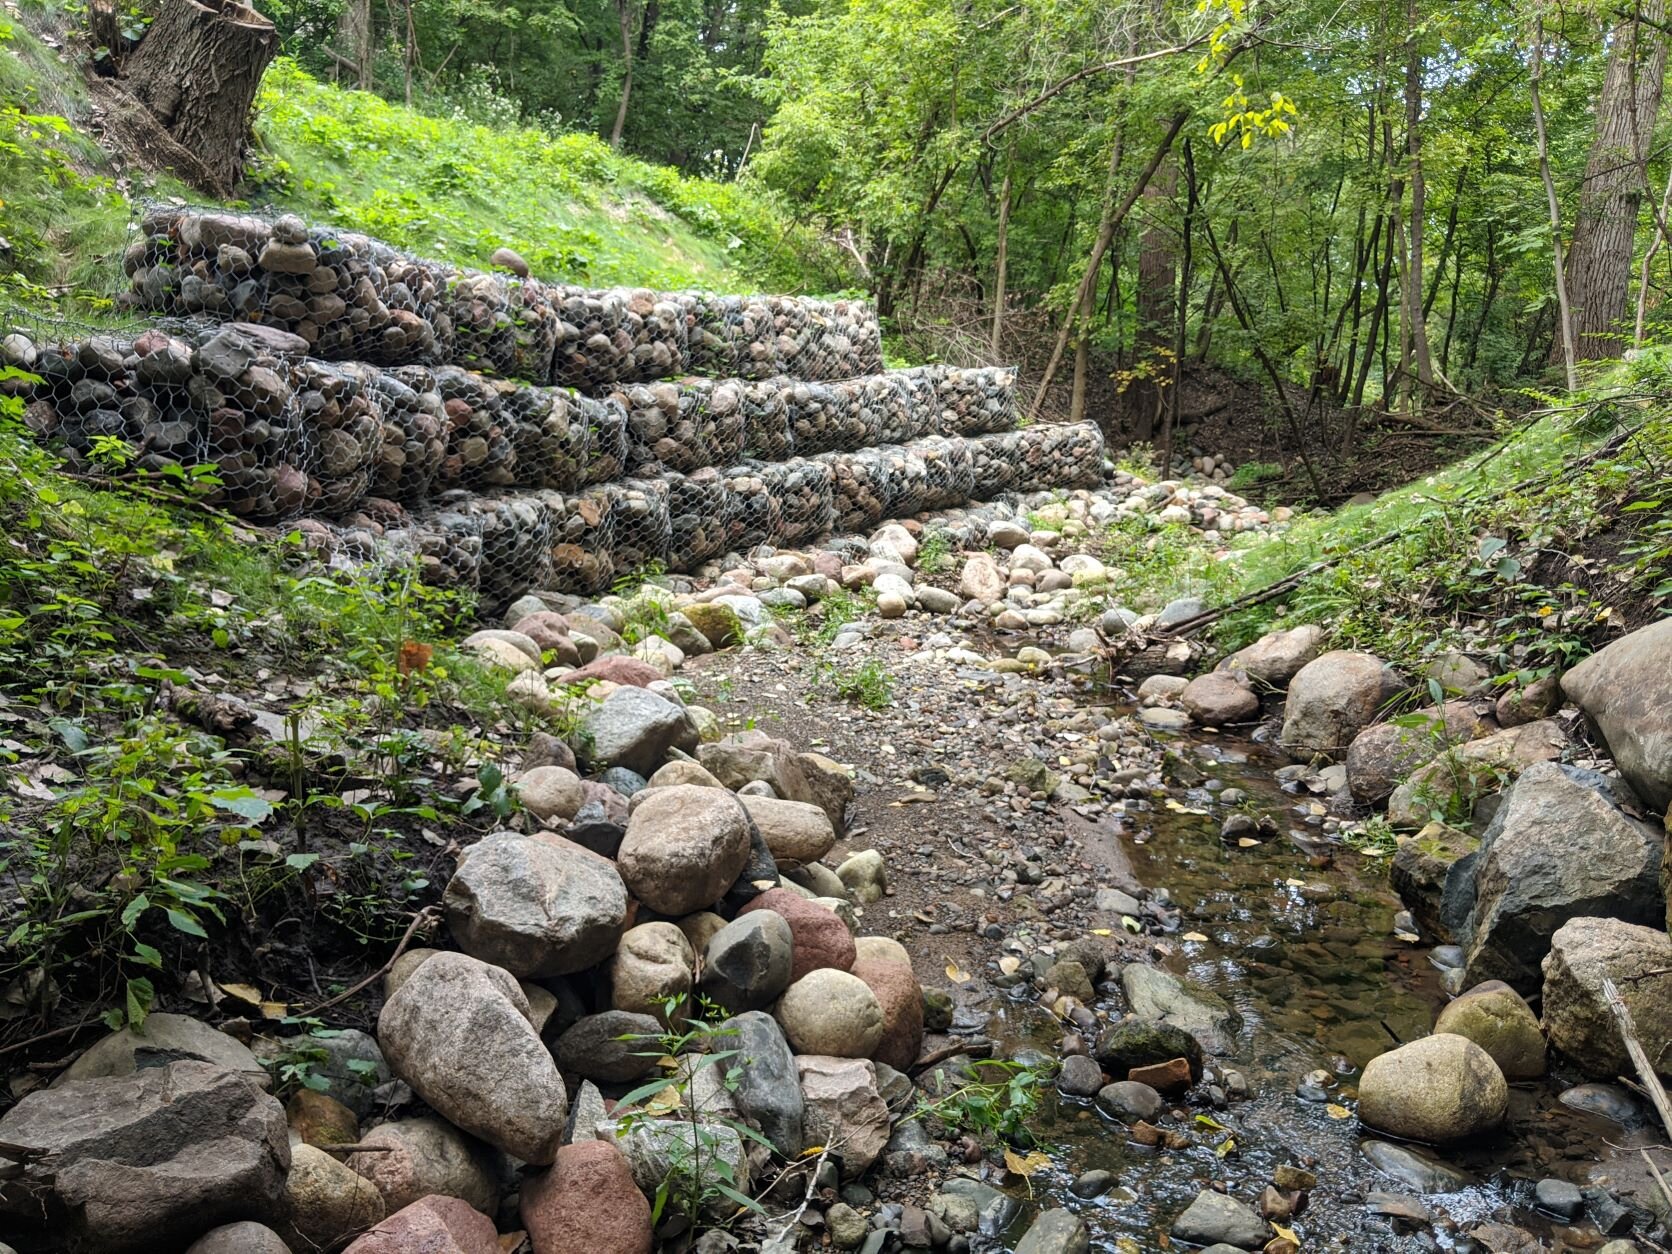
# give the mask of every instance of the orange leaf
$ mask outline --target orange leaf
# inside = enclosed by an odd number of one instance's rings
[[[433,646],[412,641],[403,641],[398,652],[397,663],[398,673],[404,678],[428,668],[433,656]]]

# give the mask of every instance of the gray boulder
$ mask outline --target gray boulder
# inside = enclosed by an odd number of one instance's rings
[[[265,1225],[249,1221],[238,1221],[214,1228],[192,1243],[186,1250],[186,1254],[292,1254],[291,1249],[275,1231]],[[0,1251],[11,1254],[11,1246],[0,1246]]]
[[[587,759],[596,767],[621,766],[647,777],[667,759],[671,748],[690,754],[696,751],[699,736],[686,709],[642,688],[627,685],[611,692],[583,721],[582,730]]]
[[[1414,836],[1401,837],[1389,868],[1389,883],[1413,915],[1424,936],[1442,943],[1456,943],[1466,925],[1473,906],[1473,876],[1480,842],[1478,838],[1440,823],[1430,823]]]
[[[1251,1208],[1224,1194],[1205,1188],[1173,1223],[1171,1233],[1175,1239],[1194,1245],[1208,1246],[1223,1244],[1246,1250],[1262,1249],[1271,1236],[1270,1227]]]
[[[1508,1080],[1533,1079],[1545,1074],[1545,1042],[1537,1019],[1524,999],[1505,983],[1493,981],[1472,988],[1444,1007],[1437,1018],[1435,1032],[1460,1035],[1472,1040],[1490,1055]]]
[[[379,1017],[378,1037],[391,1066],[428,1104],[457,1127],[526,1162],[545,1166],[552,1161],[566,1125],[567,1103],[564,1085],[552,1058],[533,1025],[527,1000],[516,980],[504,970],[463,954],[439,953],[424,962],[386,1002]]]
[[[451,929],[465,953],[522,977],[536,978],[575,973],[598,963],[615,949],[627,912],[627,891],[615,866],[602,856],[549,832],[526,836],[509,830],[492,833],[464,851],[443,896]]]
[[[664,1029],[652,1015],[610,1010],[580,1018],[557,1039],[554,1052],[563,1070],[606,1085],[628,1083],[642,1078],[656,1068],[655,1040]]]
[[[1409,715],[1363,729],[1352,741],[1345,759],[1349,787],[1356,802],[1373,806],[1386,800],[1409,774],[1428,763],[1450,745],[1474,739],[1497,729],[1491,719],[1478,713],[1473,703],[1453,700],[1438,708],[1426,707]]]
[[[1661,1074],[1672,1076],[1672,1051],[1664,1047],[1672,1038],[1672,937],[1658,927],[1645,927],[1608,918],[1574,918],[1555,931],[1543,967],[1543,1020],[1549,1043],[1589,1075],[1607,1079],[1635,1073],[1602,990],[1602,979],[1612,977],[1631,1015],[1639,1037]]]
[[[1316,659],[1322,651],[1324,632],[1320,626],[1308,624],[1291,629],[1270,632],[1252,644],[1222,660],[1217,669],[1243,674],[1255,687],[1270,690],[1283,690],[1304,666]]]
[[[1562,690],[1584,713],[1604,739],[1621,772],[1634,790],[1658,812],[1672,805],[1672,663],[1672,619],[1662,619],[1607,646],[1562,676]]]
[[[1524,769],[1540,762],[1558,761],[1569,745],[1565,731],[1554,719],[1499,730],[1441,751],[1433,760],[1412,772],[1388,797],[1387,816],[1389,823],[1398,828],[1419,828],[1437,816],[1467,817],[1477,812],[1477,804],[1515,779]]]
[[[1473,874],[1474,903],[1465,932],[1466,980],[1471,984],[1498,978],[1525,995],[1537,992],[1543,979],[1540,965],[1556,929],[1570,919],[1605,915],[1643,924],[1663,922],[1664,910],[1659,881],[1663,837],[1659,831],[1621,811],[1621,799],[1604,776],[1555,763],[1541,763],[1528,768],[1505,794],[1494,819],[1483,835]]]
[[[1372,723],[1380,710],[1401,689],[1396,675],[1379,659],[1367,653],[1338,650],[1323,654],[1301,668],[1290,683],[1280,741],[1284,749],[1299,761],[1319,754],[1340,758],[1360,731]]]
[[[714,934],[707,946],[702,975],[702,992],[722,1006],[733,1011],[759,1010],[771,1005],[791,983],[793,938],[789,923],[776,911],[760,910],[741,915]]]
[[[0,1121],[0,1142],[40,1153],[17,1166],[0,1185],[0,1229],[27,1248],[82,1248],[115,1254],[184,1247],[214,1227],[240,1220],[278,1223],[291,1156],[283,1107],[247,1076],[196,1060],[141,1068],[129,1074],[76,1081],[25,1095]]]
[[[192,1017],[167,1013],[149,1014],[140,1029],[125,1027],[98,1040],[60,1074],[55,1083],[64,1084],[82,1080],[131,1074],[137,1069],[161,1066],[177,1061],[203,1061],[245,1075],[266,1088],[270,1079],[260,1060],[241,1042]]]
[[[324,1052],[324,1058],[313,1065],[312,1074],[326,1083],[324,1092],[352,1110],[357,1117],[364,1118],[378,1106],[376,1089],[391,1079],[392,1073],[374,1037],[358,1029],[334,1029],[314,1032],[308,1040]]]
[[[734,1057],[716,1064],[732,1088],[732,1097],[743,1116],[752,1121],[783,1157],[792,1158],[801,1152],[805,1142],[803,1129],[805,1106],[795,1060],[780,1028],[768,1013],[753,1010],[724,1021],[722,1031],[731,1034],[722,1038],[719,1048],[737,1051]]]
[[[1046,1210],[1038,1216],[1016,1247],[1016,1254],[1087,1254],[1090,1247],[1088,1230],[1083,1220],[1071,1211],[1061,1208]]]
[[[1130,962],[1121,971],[1121,983],[1133,1014],[1142,1020],[1182,1030],[1199,1042],[1201,1047],[1212,1053],[1227,1054],[1234,1052],[1241,1023],[1240,1016],[1219,995],[1160,969]]]

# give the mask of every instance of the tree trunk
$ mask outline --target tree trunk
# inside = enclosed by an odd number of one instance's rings
[[[1176,265],[1174,238],[1161,220],[1176,190],[1177,176],[1175,163],[1166,160],[1144,189],[1147,225],[1140,239],[1133,361],[1135,376],[1129,388],[1129,405],[1133,418],[1132,435],[1139,442],[1153,441],[1166,403],[1166,382],[1173,374],[1164,359],[1174,340]]]
[[[1556,291],[1558,300],[1558,331],[1554,337],[1553,350],[1560,349],[1569,391],[1577,390],[1578,379],[1576,367],[1577,355],[1573,318],[1566,278],[1568,267],[1564,260],[1560,208],[1550,164],[1548,138],[1541,95],[1544,31],[1542,18],[1536,18],[1534,25],[1534,44],[1529,85],[1535,128],[1539,169],[1546,194],[1549,227],[1552,245]],[[1628,238],[1625,260],[1629,273],[1630,243]]]
[[[608,141],[612,147],[619,147],[627,118],[633,79],[634,55],[632,35],[633,17],[631,0],[616,0],[622,48],[623,66],[623,75],[618,107]]]
[[[356,71],[356,85],[362,90],[371,90],[373,86],[373,65],[374,31],[371,0],[347,0],[338,21],[337,37],[342,57],[353,64]]]
[[[1574,349],[1580,361],[1617,357],[1623,346],[1620,324],[1627,310],[1635,234],[1645,177],[1643,171],[1661,97],[1666,61],[1666,42],[1660,30],[1665,10],[1664,0],[1642,0],[1642,20],[1623,20],[1614,28],[1608,64],[1596,112],[1596,130],[1588,156],[1566,271]]]
[[[1411,195],[1408,223],[1408,248],[1404,277],[1404,330],[1406,343],[1415,368],[1417,389],[1412,395],[1412,410],[1420,410],[1435,383],[1423,298],[1424,268],[1424,235],[1426,224],[1426,184],[1422,161],[1421,120],[1422,98],[1422,61],[1418,38],[1420,20],[1416,0],[1408,0],[1408,24],[1405,96],[1410,191]]]
[[[188,161],[162,143],[155,155],[203,190],[227,196],[241,179],[252,105],[263,73],[279,47],[274,25],[253,9],[225,0],[164,0],[154,24],[126,63],[125,93],[145,110]]]
[[[1001,355],[1002,332],[1006,295],[1008,248],[1008,229],[1011,206],[1012,181],[1010,164],[1008,160],[1001,190],[997,229],[996,248],[995,287],[990,347],[993,359],[997,361]]]

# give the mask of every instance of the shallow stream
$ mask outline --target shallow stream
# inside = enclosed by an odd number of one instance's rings
[[[1535,1233],[1553,1250],[1594,1248],[1604,1240],[1589,1223],[1570,1229],[1533,1209],[1532,1185],[1546,1175],[1619,1186],[1619,1173],[1639,1174],[1637,1145],[1654,1143],[1648,1132],[1571,1109],[1557,1100],[1564,1076],[1512,1087],[1508,1126],[1490,1141],[1446,1149],[1442,1159],[1474,1182],[1438,1195],[1376,1169],[1359,1146],[1369,1137],[1354,1114],[1358,1068],[1381,1051],[1428,1033],[1445,996],[1427,948],[1395,939],[1391,924],[1400,904],[1386,883],[1384,868],[1330,842],[1320,829],[1313,797],[1282,792],[1272,772],[1285,761],[1246,739],[1209,737],[1175,742],[1174,750],[1206,777],[1200,786],[1174,788],[1172,804],[1084,824],[1079,836],[1093,860],[1150,888],[1166,888],[1183,918],[1163,966],[1220,994],[1243,1019],[1236,1055],[1227,1061],[1248,1079],[1253,1098],[1210,1113],[1224,1131],[1193,1121],[1193,1146],[1180,1152],[1140,1147],[1087,1103],[1053,1094],[1038,1124],[1054,1163],[1032,1178],[1035,1206],[1071,1204],[1092,1227],[1093,1248],[1128,1254],[1178,1248],[1161,1235],[1206,1182],[1219,1181],[1240,1200],[1253,1201],[1281,1163],[1304,1165],[1319,1177],[1307,1211],[1290,1224],[1304,1250],[1337,1249],[1358,1253],[1492,1249],[1457,1235],[1484,1223],[1509,1223]],[[1063,1030],[1045,1011],[1024,1000],[999,1009],[987,1031],[1011,1053],[1027,1041],[1051,1051]],[[1241,807],[1273,816],[1280,834],[1251,848],[1221,840],[1220,823],[1233,810],[1215,799],[1231,787],[1249,795]],[[1072,1197],[1067,1188],[1083,1171],[1112,1171],[1117,1187],[1095,1202]],[[1295,1090],[1307,1073],[1322,1068],[1340,1078],[1326,1101],[1304,1100]],[[1440,1220],[1433,1227],[1383,1213],[1425,1206]],[[1603,1096],[1641,1121],[1641,1108],[1617,1089]],[[1033,1212],[1026,1208],[1001,1241],[1013,1246]],[[1236,1148],[1215,1153],[1228,1137]]]

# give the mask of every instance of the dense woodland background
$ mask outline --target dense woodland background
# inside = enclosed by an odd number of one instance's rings
[[[1378,483],[1367,461],[1410,471],[1457,451],[1502,409],[1526,408],[1525,389],[1575,385],[1579,368],[1664,336],[1672,251],[1662,247],[1672,176],[1660,111],[1669,30],[1662,0],[1570,5],[1343,0],[1096,0],[271,0],[282,55],[258,104],[258,138],[319,83],[368,90],[419,115],[571,140],[588,133],[622,154],[676,170],[727,201],[674,210],[749,255],[756,280],[790,288],[867,290],[885,315],[896,359],[1019,360],[1036,414],[1096,418],[1116,441],[1229,446],[1234,463],[1271,458],[1292,488],[1319,498]],[[437,199],[477,194],[478,156],[435,160],[351,223],[394,236],[436,213]],[[350,105],[330,132],[316,110],[301,123],[314,158],[334,148],[352,183],[388,137]],[[531,263],[547,277],[597,279],[598,232],[552,226]],[[144,54],[148,11],[95,8],[96,64]],[[288,177],[320,185],[270,152],[255,157],[248,196]],[[661,279],[649,257],[641,282]]]

